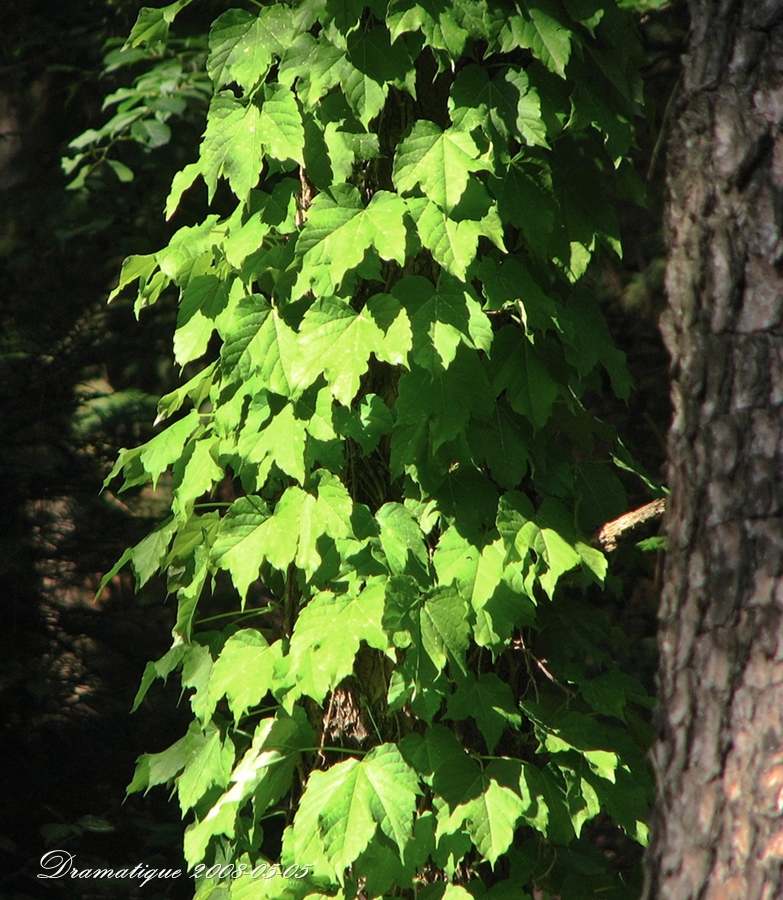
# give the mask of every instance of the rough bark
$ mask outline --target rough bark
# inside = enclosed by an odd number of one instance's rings
[[[783,2],[691,0],[692,34],[679,112],[670,147],[668,308],[661,326],[672,358],[674,415],[669,438],[671,498],[668,513],[669,548],[660,616],[660,736],[654,755],[659,797],[648,856],[645,900],[781,900],[783,892],[783,329]]]

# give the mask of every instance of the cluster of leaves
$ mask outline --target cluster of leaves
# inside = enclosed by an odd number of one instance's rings
[[[131,85],[119,88],[104,99],[102,110],[115,108],[115,114],[99,129],[88,129],[68,144],[72,154],[62,159],[62,168],[66,176],[73,176],[66,187],[71,190],[82,188],[93,173],[105,163],[122,183],[132,181],[135,173],[131,167],[117,158],[116,147],[125,142],[130,142],[148,151],[168,144],[171,138],[169,119],[183,117],[191,107],[200,108],[208,103],[212,93],[211,82],[203,67],[208,51],[206,41],[192,38],[182,41],[171,41],[157,46],[152,52],[139,46],[144,41],[142,36],[132,37],[125,46],[117,47],[112,40],[104,59],[104,75],[108,76],[143,61],[147,64],[146,71],[134,78]]]
[[[641,97],[633,31],[613,0],[294,0],[222,13],[212,25],[206,67],[214,89],[198,158],[175,177],[166,212],[172,217],[184,192],[202,178],[211,202],[222,179],[233,194],[233,212],[181,228],[161,252],[126,259],[115,294],[138,282],[137,311],[174,285],[180,296],[173,355],[193,377],[159,402],[158,422],[169,422],[148,444],[123,451],[107,481],[123,475],[123,491],[172,473],[172,514],[115,566],[130,563],[140,586],[162,571],[178,603],[172,650],[147,668],[136,704],[155,681],[178,670],[195,716],[187,735],[166,751],[141,757],[130,791],[168,784],[192,819],[184,838],[187,863],[254,865],[270,855],[308,870],[306,878],[203,878],[198,898],[405,896],[523,898],[535,887],[567,898],[632,895],[581,833],[603,808],[633,840],[643,842],[650,789],[637,706],[650,702],[637,682],[616,669],[610,647],[620,639],[580,590],[605,579],[606,559],[584,536],[624,509],[625,497],[611,463],[629,464],[620,441],[586,407],[591,392],[609,388],[623,398],[631,388],[622,355],[613,347],[595,300],[578,282],[599,247],[620,251],[612,196],[637,190],[627,157]],[[224,630],[205,630],[197,615],[223,571],[240,596]],[[162,40],[182,1],[160,10],[144,10],[130,42]],[[282,841],[274,842],[276,816],[283,819]]]

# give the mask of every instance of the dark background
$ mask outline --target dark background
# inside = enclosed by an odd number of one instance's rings
[[[174,297],[165,297],[136,322],[128,299],[105,305],[125,255],[159,250],[173,230],[204,212],[194,207],[165,224],[162,211],[172,174],[192,157],[203,123],[197,111],[176,125],[171,144],[147,153],[132,145],[117,152],[137,173],[133,182],[122,185],[110,171],[98,170],[84,189],[69,192],[59,162],[72,138],[106,121],[101,100],[141,69],[101,77],[105,42],[128,34],[141,4],[134,0],[3,0],[0,10],[0,550],[0,898],[188,897],[193,884],[157,880],[142,889],[135,883],[37,879],[41,854],[54,847],[73,853],[77,867],[182,867],[180,814],[161,788],[124,800],[137,755],[163,750],[183,734],[190,716],[180,705],[177,680],[155,687],[135,715],[128,714],[145,664],[168,650],[174,611],[161,583],[152,584],[135,597],[131,576],[118,575],[93,603],[100,579],[125,549],[143,536],[164,510],[166,492],[116,496],[99,488],[119,449],[148,439],[157,398],[178,383],[169,351],[175,313]],[[618,343],[626,351],[637,388],[628,406],[597,399],[597,411],[618,427],[650,473],[663,478],[668,408],[667,359],[656,328],[661,309],[664,256],[661,223],[665,154],[655,150],[669,97],[675,89],[687,30],[682,4],[674,4],[640,23],[650,62],[644,73],[652,110],[649,123],[639,123],[637,163],[650,188],[649,210],[622,209],[625,259],[601,259],[590,274]],[[620,549],[617,567],[625,585],[622,599],[608,593],[602,602],[631,635],[633,666],[651,687],[655,663],[654,638],[660,559]],[[219,6],[206,0],[177,19],[178,32],[203,33]]]

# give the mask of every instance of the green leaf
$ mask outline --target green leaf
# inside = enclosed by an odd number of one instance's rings
[[[143,790],[147,791],[155,785],[168,783],[180,773],[186,764],[187,758],[186,746],[187,740],[187,735],[162,752],[155,754],[144,754],[137,761],[137,767],[132,781],[126,790],[128,794]]]
[[[157,269],[155,254],[146,255],[133,255],[126,258],[123,262],[117,287],[112,290],[108,297],[108,302],[110,302],[123,291],[125,287],[137,280],[141,279],[143,287]]]
[[[494,336],[492,363],[494,371],[492,380],[493,390],[499,392],[505,389],[508,402],[513,409],[529,420],[536,430],[542,427],[548,420],[559,391],[557,383],[544,366],[536,350],[536,342],[521,329],[505,326]]]
[[[437,50],[444,50],[452,60],[458,59],[463,51],[469,33],[458,22],[453,8],[436,0],[392,0],[388,7],[387,21],[392,41],[396,41],[399,35],[408,32],[421,31],[430,46]]]
[[[340,71],[340,82],[343,93],[350,106],[363,126],[367,128],[372,120],[376,118],[382,110],[388,95],[389,85],[379,83],[374,79],[346,61]]]
[[[257,294],[253,294],[240,301],[233,311],[231,325],[221,352],[221,357],[225,373],[242,381],[248,381],[256,373],[268,389],[283,396],[292,396],[292,371],[297,352],[295,332],[265,298]]]
[[[261,564],[265,558],[277,569],[283,570],[293,561],[311,577],[321,563],[317,542],[323,534],[337,539],[347,537],[352,533],[351,520],[352,502],[343,484],[332,474],[324,470],[317,470],[313,477],[314,494],[294,486],[284,491],[271,516],[266,506],[259,498],[241,498],[233,503],[223,519],[213,550],[213,559],[218,567],[230,571],[235,585],[243,599],[250,583],[256,579]]]
[[[432,456],[442,446],[462,433],[471,416],[485,420],[491,416],[494,398],[485,374],[474,351],[460,346],[450,368],[443,373],[434,374],[416,366],[400,378],[398,399],[396,404],[397,426],[392,435],[391,469],[393,474],[400,472],[405,465],[416,465],[424,475],[432,469]]]
[[[137,19],[126,42],[125,47],[130,48],[154,44],[167,39],[169,26],[179,12],[191,2],[191,0],[175,0],[177,1],[162,8],[141,7]]]
[[[139,453],[139,459],[144,469],[149,475],[155,489],[159,476],[181,456],[185,443],[198,426],[199,422],[198,414],[194,409],[187,416],[172,424],[140,448]]]
[[[305,478],[306,421],[295,416],[294,407],[291,403],[285,405],[279,413],[261,427],[250,416],[240,435],[238,450],[241,457],[248,462],[258,464],[256,481],[259,490],[265,483],[273,462],[284,472],[303,485]],[[265,412],[260,418],[266,419]]]
[[[279,68],[278,77],[281,83],[291,87],[296,81],[296,91],[305,109],[311,109],[338,83],[345,69],[345,51],[331,43],[322,31],[318,38],[306,33],[300,35],[284,52]]]
[[[210,53],[207,63],[207,69],[216,90],[234,81],[249,92],[267,73],[274,59],[283,54],[293,37],[293,18],[288,10],[279,6],[262,8],[257,16],[240,9],[229,10],[217,18],[212,26],[209,39]]]
[[[552,176],[546,167],[527,164],[514,160],[502,169],[497,176],[488,178],[489,187],[498,201],[498,212],[503,222],[513,224],[521,230],[528,245],[535,254],[548,264],[554,259],[565,270],[570,262],[570,249],[566,236],[562,212],[552,188]]]
[[[229,303],[229,283],[210,274],[193,276],[183,290],[177,318],[177,327],[174,337],[175,360],[182,366],[204,355],[211,337]]]
[[[127,166],[117,160],[107,159],[106,162],[114,172],[120,182],[124,183],[128,183],[134,180],[134,172]]]
[[[214,378],[216,364],[212,363],[200,370],[196,375],[183,385],[161,398],[157,406],[157,416],[154,424],[156,425],[168,418],[180,409],[186,398],[190,398],[195,409],[199,408],[208,395]]]
[[[367,369],[369,357],[383,339],[383,334],[374,321],[363,313],[355,313],[348,304],[333,298],[317,300],[307,312],[303,320],[297,340],[297,356],[292,367],[293,384],[301,390],[313,384],[320,374],[324,374],[335,398],[345,406],[350,405],[359,389],[360,381]]]
[[[504,150],[511,138],[520,138],[532,145],[547,146],[546,126],[541,116],[540,103],[537,93],[531,86],[525,70],[512,68],[502,70],[493,78],[480,66],[470,65],[460,71],[452,86],[449,107],[451,119],[456,127],[467,132],[478,126],[483,129],[488,139],[497,145],[497,150]]]
[[[467,269],[475,257],[479,237],[483,232],[481,223],[470,220],[455,221],[434,203],[422,198],[412,198],[407,201],[409,210],[416,225],[422,244],[431,251],[434,259],[448,272],[460,280],[465,281]]]
[[[401,504],[392,502],[384,504],[375,516],[380,526],[380,536],[381,544],[392,574],[420,574],[424,578],[428,563],[428,556],[420,526],[410,511]]]
[[[177,523],[175,517],[169,517],[134,547],[130,558],[138,589],[144,586],[150,578],[160,570],[166,557],[171,540],[177,528]],[[111,576],[116,573],[113,568]],[[123,556],[123,561],[127,558]]]
[[[219,438],[210,437],[193,442],[192,451],[184,465],[184,471],[179,472],[182,466],[183,457],[175,467],[175,483],[172,510],[176,518],[182,521],[187,519],[196,500],[205,493],[211,490],[214,484],[224,478],[225,472],[215,459],[219,449]]]
[[[448,585],[455,583],[460,592],[464,596],[470,597],[476,576],[480,551],[452,525],[446,531],[441,534],[433,556],[433,563],[436,570],[441,584]]]
[[[326,592],[317,595],[301,612],[292,637],[288,662],[288,673],[298,687],[297,693],[288,698],[287,702],[292,703],[298,695],[305,694],[319,703],[348,675],[352,673],[356,654],[362,641],[377,650],[386,651],[389,646],[388,639],[380,624],[384,605],[384,594],[382,586],[376,585],[363,590],[358,596],[341,596]]]
[[[374,351],[378,360],[394,365],[403,365],[407,363],[409,353],[412,346],[412,337],[411,324],[407,315],[396,298],[387,294],[379,294],[369,299],[365,309],[385,335]]]
[[[395,286],[393,294],[405,309],[410,320],[413,338],[413,358],[416,363],[434,372],[447,368],[455,357],[457,348],[461,342],[472,348],[488,351],[492,340],[492,330],[488,320],[471,289],[443,272],[436,287],[427,279],[420,276],[411,276],[404,279]]]
[[[561,779],[547,769],[540,769],[535,765],[523,762],[519,781],[520,791],[525,802],[522,815],[528,824],[557,844],[568,845],[575,835],[564,787]]]
[[[161,678],[165,681],[170,673],[182,664],[184,657],[189,650],[183,643],[176,643],[159,661],[147,662],[140,686],[134,700],[131,710],[132,713],[138,708],[152,684],[157,678]]]
[[[447,718],[462,720],[472,716],[475,720],[486,740],[489,753],[493,753],[502,734],[508,724],[518,727],[521,723],[521,718],[510,687],[493,673],[483,673],[477,681],[470,676],[448,700]]]
[[[268,652],[269,646],[262,634],[254,629],[242,629],[229,637],[212,669],[209,684],[209,692],[216,702],[225,695],[234,720],[238,723],[248,709],[259,704],[272,685],[272,676],[273,655]]]
[[[516,824],[524,809],[524,803],[518,791],[504,783],[503,768],[497,763],[493,763],[471,783],[465,785],[463,795],[466,799],[451,810],[445,805],[438,816],[438,836],[455,832],[462,827],[467,831],[477,849],[493,866],[501,854],[505,853],[513,840]],[[499,773],[500,781],[495,771]]]
[[[219,177],[224,177],[228,180],[232,190],[241,201],[245,201],[250,191],[258,181],[264,156],[264,146],[261,140],[261,115],[258,106],[253,102],[245,104],[235,98],[232,91],[220,91],[214,95],[211,102],[201,149],[200,169],[208,188],[208,202],[212,202]]]
[[[203,731],[195,721],[190,727],[184,743],[185,767],[177,782],[177,790],[180,807],[183,813],[192,808],[213,785],[224,788],[228,783],[234,759],[234,747],[230,739],[222,739],[220,730],[210,722]]]
[[[251,745],[230,774],[230,788],[224,793],[201,820],[189,826],[185,834],[184,847],[186,860],[191,867],[203,859],[208,842],[213,835],[223,834],[230,838],[235,837],[237,814],[252,796],[258,810],[263,810],[282,796],[290,786],[291,779],[300,751],[312,741],[311,731],[300,718],[295,719],[280,711],[275,717],[262,720],[256,728]]]
[[[457,592],[447,587],[435,588],[421,608],[421,634],[422,646],[439,671],[443,669],[447,661],[452,661],[464,674],[465,670],[465,653],[469,644],[470,625],[467,619],[468,605]]]
[[[362,760],[350,759],[335,765],[325,772],[312,771],[294,822],[294,844],[298,858],[310,858],[308,854],[313,843],[320,845],[335,877],[342,882],[344,869],[354,862],[367,846],[379,825],[385,835],[396,843],[401,855],[411,837],[417,795],[420,791],[416,775],[394,744],[382,744],[369,752]]]
[[[273,158],[282,162],[291,159],[303,166],[304,128],[300,111],[294,95],[289,88],[281,84],[265,84],[263,89],[264,99],[259,118],[259,137],[263,142],[265,152]]]
[[[297,242],[297,253],[302,259],[302,267],[294,289],[295,297],[302,296],[312,285],[318,294],[328,294],[337,291],[346,273],[360,265],[368,249],[374,248],[382,259],[396,260],[401,266],[405,259],[406,233],[403,217],[406,211],[405,203],[396,195],[385,191],[377,191],[365,209],[358,191],[351,186],[339,186],[316,197],[308,212],[308,221]]]
[[[394,421],[390,410],[379,396],[374,393],[363,396],[358,409],[349,410],[341,406],[336,408],[334,412],[335,427],[339,433],[356,441],[362,448],[365,454],[370,454],[376,449],[382,436],[389,434],[393,428]]]
[[[212,550],[214,563],[220,568],[230,572],[233,583],[242,598],[246,597],[248,587],[258,576],[267,540],[267,530],[264,526],[270,516],[268,508],[264,502],[257,497],[243,497],[233,502],[221,521],[219,533]]]
[[[470,133],[449,128],[445,132],[433,122],[419,120],[398,146],[394,161],[393,179],[396,189],[402,192],[411,191],[418,185],[427,197],[446,213],[450,213],[459,202],[467,185],[469,173],[490,168],[488,161],[479,158],[479,150]]]
[[[388,29],[382,24],[369,29],[357,29],[349,35],[346,46],[349,60],[354,67],[380,85],[390,84],[406,91],[415,98],[416,71],[405,40],[396,40],[392,44]]]
[[[533,0],[525,3],[527,10],[527,16],[517,15],[509,18],[501,38],[502,50],[505,54],[515,47],[529,48],[546,67],[561,77],[565,79],[565,69],[571,55],[572,40],[576,40],[576,34],[568,30],[556,17],[557,10],[554,3],[549,0]]]

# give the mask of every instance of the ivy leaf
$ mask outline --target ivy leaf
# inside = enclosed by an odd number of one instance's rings
[[[346,60],[340,72],[340,83],[346,99],[362,125],[367,128],[372,120],[378,116],[384,106],[389,89],[389,85],[380,83],[351,64]]]
[[[328,27],[336,27],[338,32],[342,35],[348,35],[358,27],[365,7],[362,0],[326,0],[325,5],[323,24]]]
[[[446,585],[455,583],[462,596],[470,597],[476,576],[480,551],[452,525],[441,534],[433,556],[433,564],[437,572],[440,583]]]
[[[548,263],[554,258],[564,270],[570,265],[570,249],[563,224],[563,215],[551,185],[552,177],[545,167],[521,163],[516,160],[503,167],[497,178],[491,175],[487,182],[498,202],[498,212],[503,222],[513,224],[521,230],[528,245],[540,258]]]
[[[259,136],[268,155],[282,162],[291,159],[304,166],[304,127],[300,111],[294,95],[287,86],[280,84],[264,84],[264,100],[259,117]],[[237,192],[241,200],[242,195]]]
[[[435,372],[448,368],[455,356],[460,343],[487,351],[492,341],[492,329],[471,289],[443,272],[436,287],[427,279],[420,276],[411,276],[404,279],[395,286],[393,296],[398,298],[408,314],[413,336],[413,360],[421,366]]]
[[[223,372],[242,381],[248,381],[253,374],[258,374],[270,391],[285,396],[292,396],[292,371],[297,352],[296,343],[296,334],[264,297],[254,294],[242,299],[232,312],[233,320],[221,352]]]
[[[235,268],[240,269],[247,257],[261,246],[270,229],[270,225],[264,215],[264,210],[262,209],[252,215],[244,222],[235,226],[233,224],[229,226],[229,233],[223,243],[223,251],[228,262]],[[269,195],[261,195],[266,200]]]
[[[573,519],[563,505],[554,498],[548,497],[540,504],[536,518],[541,527],[533,548],[547,562],[548,570],[540,579],[542,586],[552,598],[557,580],[561,575],[580,564],[581,556],[574,547],[575,539]]]
[[[296,82],[296,92],[306,110],[310,110],[339,82],[345,67],[345,51],[337,47],[321,32],[317,39],[308,33],[300,34],[297,38],[284,52],[279,68],[278,77],[280,82],[290,87]]]
[[[395,154],[393,176],[394,186],[401,192],[412,191],[418,184],[427,197],[448,214],[457,205],[465,190],[470,172],[489,168],[489,163],[479,158],[479,149],[469,132],[450,128],[444,131],[432,121],[420,120],[413,127],[408,136],[401,141]]]
[[[224,177],[228,180],[232,190],[241,201],[245,201],[258,180],[264,158],[264,146],[261,139],[261,116],[259,108],[254,102],[244,103],[236,99],[232,91],[220,91],[213,96],[207,119],[207,124],[202,144],[200,165],[208,190],[208,202],[212,202],[219,178]]]
[[[478,274],[482,281],[482,287],[490,309],[500,309],[509,302],[522,302],[519,308],[525,328],[538,330],[544,333],[554,329],[560,332],[564,330],[561,324],[562,312],[557,303],[542,290],[522,263],[515,257],[506,257],[499,264],[489,256],[484,256],[478,268]]]
[[[495,762],[472,783],[464,787],[465,800],[450,811],[446,805],[438,816],[438,836],[455,832],[464,827],[479,852],[494,866],[495,861],[509,848],[514,835],[516,824],[523,812],[525,805],[518,791],[499,780],[493,769],[502,770]]]
[[[192,445],[192,451],[189,456],[180,459],[175,466],[175,483],[172,510],[176,518],[182,521],[187,519],[196,499],[211,489],[213,485],[224,477],[225,472],[215,459],[219,450],[219,438],[211,437],[195,441]]]
[[[215,703],[210,696],[209,687],[209,681],[213,665],[213,658],[209,648],[201,644],[195,644],[183,659],[181,678],[183,689],[193,688],[194,692],[189,698],[190,704],[194,713],[201,722],[207,724],[214,710]]]
[[[433,589],[421,609],[421,632],[422,646],[439,671],[444,668],[447,660],[451,660],[464,674],[465,670],[465,655],[469,642],[470,627],[467,617],[467,604],[457,592],[447,586]]]
[[[141,790],[148,790],[155,785],[168,783],[176,777],[186,765],[187,757],[186,747],[188,734],[162,752],[154,754],[144,754],[139,758],[133,779],[127,789],[127,795]]]
[[[280,412],[260,428],[250,416],[241,433],[238,448],[240,456],[247,462],[258,464],[256,482],[259,489],[265,483],[273,462],[284,472],[303,485],[305,476],[306,422],[296,417],[293,405],[289,403],[284,406]]]
[[[219,729],[210,722],[202,731],[197,722],[192,722],[184,742],[185,766],[177,781],[177,790],[180,807],[183,813],[192,808],[213,785],[223,788],[228,784],[234,759],[234,751],[233,742],[227,737],[223,740]]]
[[[147,45],[151,45],[167,39],[169,26],[180,11],[193,0],[175,0],[177,1],[161,8],[141,7],[137,19],[125,44],[125,48],[132,48]]]
[[[247,93],[267,74],[275,56],[280,56],[288,46],[293,36],[293,24],[290,12],[279,5],[263,8],[257,16],[240,9],[229,10],[218,17],[212,25],[209,39],[210,55],[207,61],[207,70],[217,90],[235,80]]]
[[[337,186],[330,192],[319,195],[308,210],[308,221],[297,243],[297,254],[302,257],[302,267],[294,289],[296,297],[302,296],[313,284],[317,284],[317,293],[326,294],[336,291],[348,271],[359,266],[367,250],[374,247],[382,259],[395,259],[401,266],[405,259],[406,232],[403,218],[406,211],[405,203],[395,194],[384,191],[377,191],[365,209],[358,192],[353,186]]]
[[[571,55],[572,42],[577,36],[557,20],[555,13],[554,4],[544,0],[536,0],[535,4],[526,2],[527,16],[519,15],[510,16],[501,35],[501,49],[505,54],[517,47],[529,48],[546,67],[561,77],[565,79],[565,68]]]
[[[509,403],[512,408],[530,421],[536,430],[542,427],[548,420],[559,391],[557,383],[549,373],[539,358],[534,341],[521,330],[506,325],[494,337],[492,366],[494,370],[492,381],[494,391],[499,392],[504,389]]]
[[[325,534],[335,539],[347,537],[352,533],[351,520],[352,502],[343,484],[332,474],[324,470],[317,470],[312,477],[315,494],[294,486],[287,489],[278,502],[271,516],[260,498],[241,498],[233,503],[221,522],[221,527],[213,549],[213,558],[217,567],[229,570],[239,593],[244,598],[250,583],[256,579],[261,564],[265,558],[278,570],[283,570],[293,561],[311,577],[321,563],[317,540]]]
[[[382,744],[369,752],[362,760],[350,759],[335,765],[325,772],[312,771],[294,822],[294,847],[299,858],[304,858],[314,841],[320,844],[337,880],[342,882],[344,869],[353,863],[367,846],[379,825],[385,835],[396,843],[401,856],[411,836],[417,795],[420,791],[417,777],[394,744]]]
[[[196,375],[183,385],[171,392],[165,395],[158,401],[155,425],[159,424],[179,410],[186,398],[190,398],[195,409],[198,409],[209,394],[215,376],[216,363],[212,363],[199,371]]]
[[[259,704],[271,687],[273,656],[267,652],[269,646],[262,634],[254,629],[242,629],[231,636],[226,642],[212,669],[209,684],[209,692],[216,701],[225,694],[235,722],[238,723],[248,709]]]
[[[410,198],[407,202],[408,208],[416,225],[422,244],[431,251],[434,259],[448,272],[460,280],[465,281],[467,269],[475,257],[479,237],[483,232],[481,223],[470,220],[455,221],[434,203],[424,198]]]
[[[396,404],[397,426],[392,434],[391,466],[393,474],[399,472],[405,464],[415,464],[424,473],[431,468],[431,455],[437,452],[441,446],[463,432],[471,416],[486,420],[491,415],[494,398],[485,373],[474,351],[461,347],[448,370],[435,374],[415,366],[400,378],[398,399]]]
[[[574,836],[574,830],[564,786],[562,780],[546,769],[541,769],[533,764],[522,762],[519,783],[520,791],[524,801],[523,817],[531,826],[554,842],[563,845],[568,845]]]
[[[178,207],[183,193],[191,187],[202,172],[201,160],[194,163],[190,163],[174,175],[171,188],[167,197],[165,208],[165,217],[167,221],[171,219]],[[110,301],[114,296],[113,294],[109,298]]]
[[[358,409],[349,410],[341,406],[337,407],[334,412],[335,427],[340,434],[350,437],[360,445],[365,454],[370,454],[376,449],[382,436],[390,433],[393,429],[394,421],[390,410],[379,396],[375,394],[368,394],[362,398]]]
[[[218,535],[212,550],[212,554],[215,565],[230,572],[232,580],[242,599],[246,597],[248,587],[257,578],[263,557],[266,534],[262,527],[270,517],[269,509],[259,497],[242,497],[232,503],[221,521]]]
[[[513,489],[518,485],[527,471],[530,454],[522,422],[500,398],[495,407],[491,423],[472,422],[468,440],[477,459],[485,459],[494,480],[501,486],[507,489]]]
[[[347,39],[348,58],[355,68],[381,85],[389,84],[406,91],[415,98],[416,70],[404,40],[396,40],[391,43],[388,29],[381,24],[367,30],[359,29],[352,32]]]
[[[348,675],[352,673],[356,654],[362,640],[375,649],[386,651],[389,645],[386,635],[380,624],[384,605],[384,593],[381,584],[364,589],[358,596],[335,595],[327,591],[318,595],[300,612],[291,641],[287,667],[288,676],[298,685],[298,691],[287,698],[286,703],[292,703],[300,694],[306,694],[319,703]]]
[[[325,376],[335,398],[345,406],[350,405],[359,389],[360,379],[367,369],[369,357],[383,339],[383,334],[374,321],[363,313],[355,313],[346,303],[335,298],[325,298],[317,301],[305,314],[297,341],[298,353],[292,367],[293,384],[300,389],[308,388],[322,372]]]
[[[184,841],[185,858],[191,866],[202,860],[209,840],[214,835],[223,834],[230,838],[235,837],[237,814],[251,796],[258,807],[263,809],[281,796],[290,786],[291,777],[301,749],[308,745],[309,729],[300,719],[295,719],[280,711],[276,716],[262,720],[256,728],[251,745],[231,773],[229,789],[224,793],[201,820],[190,825],[186,831]]]
[[[462,720],[472,716],[476,721],[487,743],[488,750],[491,755],[508,723],[518,728],[521,723],[521,718],[509,685],[493,673],[483,673],[477,682],[471,675],[448,700],[446,717],[457,720]]]
[[[132,569],[136,578],[137,589],[141,588],[161,567],[166,557],[171,540],[177,528],[177,523],[175,517],[170,517],[159,525],[132,549],[130,557]],[[120,568],[112,569],[112,578]],[[123,557],[123,566],[127,558]]]
[[[362,879],[368,897],[380,897],[395,885],[403,888],[412,886],[413,867],[409,864],[405,867],[400,859],[394,843],[385,838],[382,833],[376,833],[365,850],[354,863],[352,872],[354,879]],[[418,833],[407,846],[408,856],[412,847],[420,842]]]
[[[185,417],[170,425],[158,435],[149,441],[138,450],[138,458],[145,472],[150,476],[154,489],[161,474],[181,456],[186,442],[198,426],[199,422],[198,412],[192,410]],[[118,468],[123,462],[122,455],[107,479],[113,478]]]
[[[491,79],[485,69],[475,65],[470,65],[461,70],[454,81],[449,102],[450,117],[455,126],[464,131],[469,131],[478,126],[482,127],[487,137],[501,150],[506,148],[510,139],[521,137],[530,145],[547,146],[546,126],[541,116],[540,101],[524,70],[508,67]]]
[[[426,578],[426,571],[428,563],[428,556],[420,526],[411,512],[402,504],[391,502],[386,504],[375,514],[380,527],[380,540],[392,574],[416,574]]]
[[[377,358],[392,365],[402,365],[406,363],[412,346],[412,332],[410,320],[397,299],[390,294],[378,294],[368,300],[365,308],[376,324],[384,332],[384,337],[374,351]]]
[[[454,10],[436,0],[393,0],[389,5],[386,18],[393,42],[400,34],[420,30],[424,35],[428,44],[437,50],[444,50],[453,61],[460,57],[464,49],[468,33],[458,22]]]
[[[229,303],[229,291],[230,281],[226,282],[211,274],[195,275],[183,289],[177,319],[177,326],[174,337],[175,360],[182,366],[204,355],[211,337]]]

